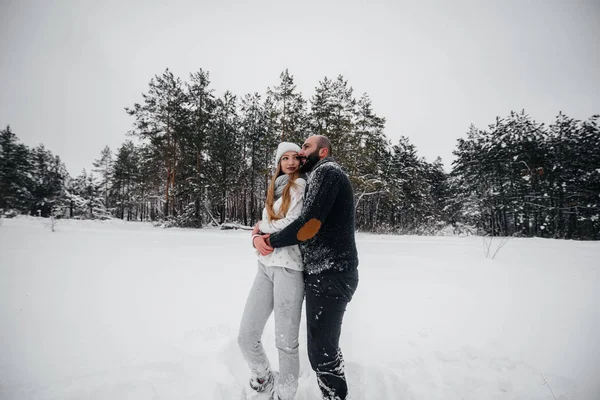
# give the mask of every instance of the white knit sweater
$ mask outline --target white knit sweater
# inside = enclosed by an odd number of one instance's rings
[[[291,201],[287,214],[282,219],[269,221],[266,208],[263,209],[262,215],[262,219],[259,224],[259,230],[264,233],[272,233],[280,231],[291,223],[301,215],[304,193],[306,185],[306,181],[300,177],[295,180],[296,185],[292,187],[290,191]],[[257,253],[260,261],[264,266],[274,266],[283,267],[299,271],[303,271],[303,266],[301,253],[298,245],[294,245],[274,249],[273,253],[263,256]],[[279,211],[282,201],[281,197],[272,205],[276,214]]]

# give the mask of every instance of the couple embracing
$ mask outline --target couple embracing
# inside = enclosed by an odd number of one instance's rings
[[[344,313],[358,285],[358,258],[354,235],[355,227],[354,195],[348,176],[334,160],[330,141],[325,136],[310,136],[300,148],[297,144],[285,142],[279,144],[275,158],[276,169],[269,186],[262,218],[253,230],[252,241],[258,253],[258,269],[245,306],[238,337],[238,343],[251,371],[250,390],[261,398],[276,400],[290,400],[295,398],[298,390],[299,360],[299,328],[304,297],[306,297],[307,345],[308,355],[312,369],[316,372],[318,385],[324,400],[348,400],[348,389],[345,376],[344,363],[339,343]],[[279,355],[279,372],[272,370],[261,341],[262,334],[270,313],[274,313],[276,347]]]

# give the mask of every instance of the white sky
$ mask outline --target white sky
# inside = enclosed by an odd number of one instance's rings
[[[0,0],[0,125],[2,130],[8,123],[25,145],[34,146],[41,143],[61,157],[72,176],[89,167],[106,144],[115,152],[134,122],[123,109],[141,101],[152,75],[160,74],[168,67],[183,80],[200,68],[208,70],[217,96],[228,89],[238,96],[253,92],[265,93],[268,86],[277,85],[281,71],[288,67],[305,99],[310,98],[322,77],[343,74],[358,96],[367,91],[377,114],[387,119],[386,134],[393,141],[405,134],[429,162],[440,156],[449,168],[457,138],[464,136],[471,122],[484,129],[498,117],[523,108],[539,122],[551,123],[559,111],[582,120],[600,112],[600,1],[393,1],[243,1],[154,1]]]

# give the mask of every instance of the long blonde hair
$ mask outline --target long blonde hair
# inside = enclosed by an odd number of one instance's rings
[[[291,196],[290,194],[291,188],[297,185],[295,181],[300,175],[300,172],[297,170],[291,174],[289,174],[289,180],[283,190],[281,206],[278,213],[275,213],[273,206],[275,202],[275,185],[277,178],[284,174],[281,170],[281,161],[280,161],[268,187],[265,207],[267,211],[269,221],[278,220],[284,218],[289,209],[291,201]]]

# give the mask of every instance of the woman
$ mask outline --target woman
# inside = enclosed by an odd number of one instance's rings
[[[267,256],[258,255],[258,270],[245,306],[238,337],[238,343],[251,370],[250,386],[257,392],[264,392],[271,395],[273,400],[281,400],[293,399],[297,393],[299,368],[298,339],[302,305],[304,294],[303,267],[298,245],[276,249]],[[273,233],[281,230],[300,216],[306,182],[300,175],[299,145],[284,142],[279,144],[275,158],[276,171],[271,180],[267,194],[266,202],[259,225],[259,230],[264,233]],[[261,338],[266,322],[274,311],[275,332],[275,340],[279,355],[279,373],[272,371],[261,342]]]

